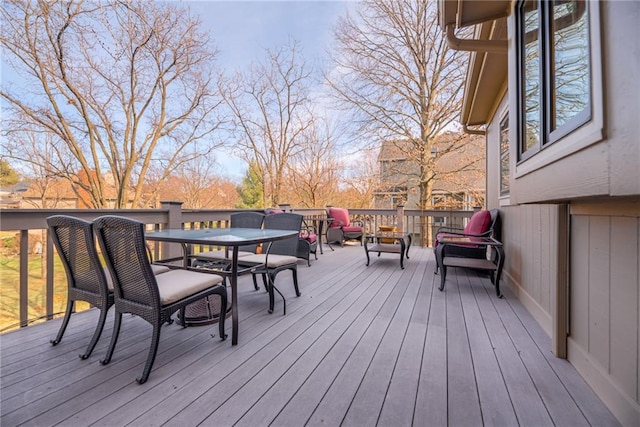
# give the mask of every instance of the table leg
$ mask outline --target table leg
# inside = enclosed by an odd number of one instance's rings
[[[446,268],[443,264],[443,250],[445,245],[441,244],[439,244],[436,249],[436,261],[437,267],[439,267],[441,271],[440,270],[441,279],[441,283],[439,287],[439,291],[443,291],[445,285],[446,275]]]
[[[404,269],[404,265],[405,247],[406,249],[404,238],[401,238],[400,241],[401,250],[400,251],[400,261],[401,269]]]
[[[318,220],[317,221],[317,230],[318,234],[317,237],[318,241],[318,245],[320,249],[321,254],[323,254],[322,241],[322,239],[324,220],[320,219]]]
[[[369,253],[368,247],[369,237],[365,237],[364,243],[364,247],[367,260],[366,262],[366,266],[369,266],[370,262]]]
[[[497,254],[497,270],[495,273],[495,282],[494,284],[496,288],[496,293],[498,298],[504,298],[500,290],[500,286],[499,284],[502,271],[504,262],[504,250],[502,246],[495,247]]]
[[[238,341],[238,312],[237,291],[238,269],[238,246],[233,246],[232,259],[232,272],[230,282],[231,286],[232,298],[232,345],[237,345]]]

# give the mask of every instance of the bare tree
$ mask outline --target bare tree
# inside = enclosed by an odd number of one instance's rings
[[[286,200],[295,206],[314,208],[326,206],[337,195],[342,179],[343,164],[336,158],[337,150],[333,135],[334,131],[325,120],[318,119],[301,137],[304,150],[289,161],[288,176],[289,185]]]
[[[283,190],[286,185],[285,178],[288,162],[304,148],[303,135],[313,123],[313,115],[310,108],[309,87],[311,83],[311,75],[298,51],[298,44],[293,40],[288,46],[274,51],[266,49],[266,61],[253,63],[248,73],[244,74],[239,72],[227,82],[222,92],[229,107],[233,112],[236,135],[235,147],[239,156],[254,166],[258,176],[262,179],[264,206],[276,206],[280,203]]]
[[[333,56],[336,66],[328,79],[340,104],[351,113],[351,118],[361,139],[371,144],[378,144],[382,141],[397,141],[399,150],[410,160],[417,164],[416,183],[420,192],[418,208],[427,209],[432,206],[431,193],[438,173],[432,151],[436,137],[452,125],[457,118],[461,105],[466,55],[449,49],[441,31],[437,27],[436,2],[424,0],[413,1],[397,0],[362,0],[356,7],[355,16],[349,15],[339,20],[335,33],[337,48]],[[448,146],[438,146],[439,152],[453,152],[463,146],[461,139],[448,139]],[[465,171],[463,166],[456,172]]]
[[[162,168],[161,179],[167,178],[172,170],[213,148],[212,133],[222,124],[217,114],[221,100],[215,91],[212,68],[215,52],[210,45],[208,36],[200,30],[200,22],[177,4],[156,2],[102,0],[90,1],[71,1],[18,0],[4,2],[1,9],[3,23],[0,40],[5,58],[20,77],[10,84],[3,82],[0,94],[8,106],[9,113],[4,119],[5,136],[11,145],[14,159],[48,165],[48,174],[67,178],[90,198],[88,205],[98,208],[142,205],[146,174],[153,165]],[[27,135],[51,135],[55,140],[55,158],[49,164],[39,156],[40,150],[25,150],[21,143]],[[185,149],[200,140],[207,140],[199,152]]]
[[[163,200],[179,200],[183,202],[182,207],[186,209],[223,208],[233,208],[239,198],[235,184],[219,175],[216,171],[216,162],[210,158],[201,156],[175,170],[171,177],[160,184],[159,197]]]

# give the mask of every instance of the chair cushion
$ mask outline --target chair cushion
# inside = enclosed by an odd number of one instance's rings
[[[195,259],[210,260],[226,260],[231,259],[232,253],[229,249],[229,255],[227,258],[225,250],[215,250],[213,251],[202,252],[194,255]],[[253,255],[253,253],[244,251],[238,251],[238,257],[243,257],[249,255]]]
[[[197,272],[181,269],[176,269],[156,276],[161,301],[162,305],[167,305],[209,288],[224,281],[221,276],[214,274]]]
[[[481,234],[487,231],[491,223],[491,216],[489,211],[485,210],[480,210],[472,215],[468,223],[464,229],[465,234]]]
[[[272,268],[281,267],[290,264],[297,264],[298,258],[293,256],[270,254],[268,257],[267,267]],[[265,254],[257,254],[241,258],[238,263],[261,264],[265,264],[266,256]]]
[[[265,212],[268,215],[275,214],[284,213],[284,210],[273,208],[269,208],[271,209],[266,209]]]
[[[156,275],[168,272],[171,269],[168,267],[163,265],[151,264],[151,268],[154,275]]]
[[[347,209],[330,207],[329,210],[329,217],[334,219],[334,221],[330,223],[330,227],[336,228],[345,226],[346,227],[350,226],[349,214]]]
[[[300,238],[305,240],[309,242],[309,243],[313,243],[317,241],[317,235],[314,233],[308,233],[304,232],[300,234]]]
[[[360,226],[344,226],[342,229],[344,233],[355,233],[362,232],[362,227]]]

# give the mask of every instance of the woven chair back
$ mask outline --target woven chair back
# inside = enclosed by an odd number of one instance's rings
[[[262,226],[265,215],[261,213],[255,212],[239,212],[237,213],[231,214],[230,218],[231,220],[231,227],[238,228],[262,228]],[[240,246],[238,249],[242,251],[255,253],[258,245],[254,244],[255,245],[250,245]]]
[[[279,214],[267,215],[264,219],[264,229],[292,230],[300,232],[304,215],[293,213],[281,213]],[[268,253],[272,254],[294,256],[294,258],[297,254],[298,242],[299,237],[297,235],[290,238],[282,240],[274,241],[271,245]]]
[[[67,277],[69,288],[79,290],[93,305],[97,305],[93,298],[105,298],[109,294],[106,276],[96,249],[92,223],[74,217],[62,215],[57,215],[46,218],[50,235],[64,267]]]
[[[156,280],[147,257],[143,223],[127,218],[116,216],[101,216],[94,221],[94,227],[102,250],[113,279],[116,297],[116,307],[124,303],[127,307],[126,311],[141,314],[148,309],[157,310],[161,307],[159,293]]]

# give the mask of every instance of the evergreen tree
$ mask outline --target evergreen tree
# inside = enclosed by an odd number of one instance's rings
[[[20,177],[18,173],[9,165],[9,163],[4,160],[0,160],[0,187],[6,187],[11,186],[15,184],[20,181]]]
[[[237,187],[238,194],[240,195],[240,201],[237,207],[240,208],[264,208],[264,203],[263,196],[264,196],[262,183],[260,175],[259,175],[257,166],[251,162],[241,185]]]

